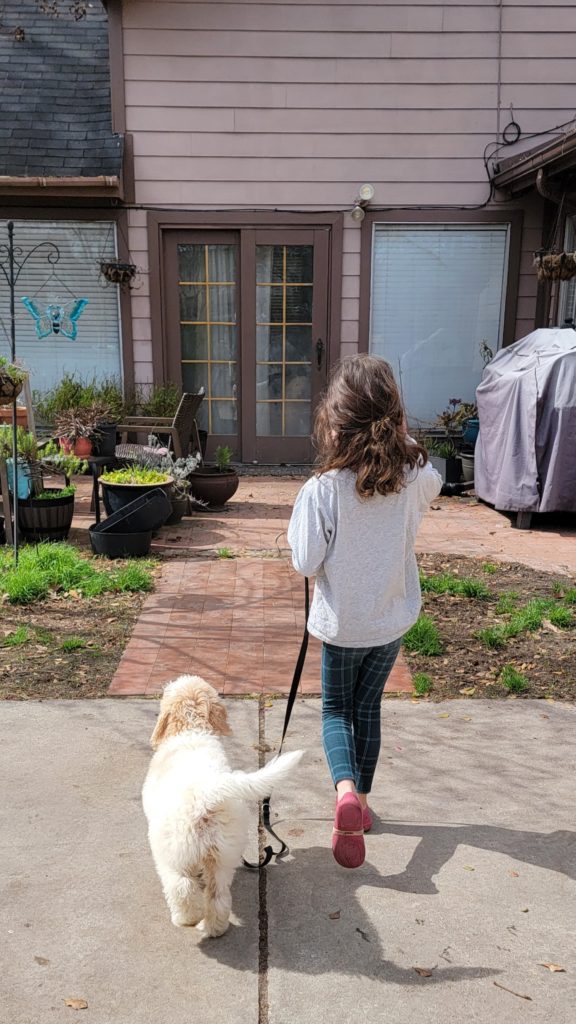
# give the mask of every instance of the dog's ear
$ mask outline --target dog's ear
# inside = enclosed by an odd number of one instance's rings
[[[170,718],[170,714],[169,710],[165,709],[160,714],[153,732],[150,738],[150,742],[153,749],[156,749],[162,741],[166,738],[166,734],[168,727]]]
[[[208,722],[214,733],[218,735],[230,735],[232,731],[228,723],[227,712],[224,704],[219,699],[211,700],[211,703],[208,718]]]

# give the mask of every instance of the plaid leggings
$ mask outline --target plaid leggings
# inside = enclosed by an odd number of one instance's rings
[[[325,754],[334,784],[345,779],[353,779],[358,792],[366,794],[370,792],[380,750],[381,732],[381,700],[385,684],[394,664],[402,642],[400,638],[387,645],[370,648],[343,648],[324,643],[322,650],[322,737]]]

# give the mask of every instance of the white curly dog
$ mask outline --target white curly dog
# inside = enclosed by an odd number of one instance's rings
[[[284,779],[301,758],[303,751],[285,754],[253,773],[231,771],[219,737],[230,734],[225,707],[216,690],[198,676],[182,676],[167,685],[162,696],[159,717],[150,741],[155,750],[143,788],[142,796],[152,853],[174,926],[196,926],[210,936],[220,936],[228,929],[231,909],[230,885],[247,841],[250,815],[247,803],[269,795],[274,784]]]

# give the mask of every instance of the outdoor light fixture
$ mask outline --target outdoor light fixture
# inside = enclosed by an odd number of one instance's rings
[[[351,217],[354,221],[359,222],[363,221],[365,214],[365,208],[370,201],[374,198],[375,192],[375,188],[370,184],[363,184],[359,190],[358,195],[354,201],[354,205],[351,211]]]

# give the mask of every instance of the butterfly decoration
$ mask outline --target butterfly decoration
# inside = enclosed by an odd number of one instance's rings
[[[60,335],[71,340],[75,340],[77,336],[77,322],[89,301],[85,298],[76,299],[71,303],[64,305],[54,303],[47,305],[42,312],[31,298],[24,296],[21,301],[34,320],[37,337],[42,340],[51,334]]]

